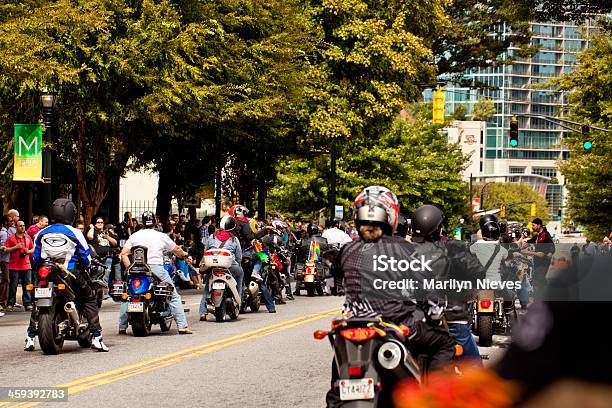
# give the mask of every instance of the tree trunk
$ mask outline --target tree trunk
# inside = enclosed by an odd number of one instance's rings
[[[258,177],[257,206],[258,220],[264,221],[266,218],[266,207],[267,187],[264,176],[260,174],[260,177]]]
[[[159,173],[158,189],[157,200],[156,212],[159,217],[163,225],[168,221],[170,215],[172,198],[171,193],[169,187],[169,183],[171,176],[170,172],[163,168],[160,168]]]
[[[221,165],[218,165],[216,169],[215,180],[215,216],[218,220],[220,218],[221,210],[221,202],[222,188]]]

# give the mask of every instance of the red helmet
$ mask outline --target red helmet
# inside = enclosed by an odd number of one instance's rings
[[[353,212],[355,223],[359,224],[366,221],[382,223],[387,225],[391,228],[390,235],[396,229],[399,215],[399,203],[395,194],[385,187],[379,186],[369,186],[364,189],[356,198],[353,205]]]

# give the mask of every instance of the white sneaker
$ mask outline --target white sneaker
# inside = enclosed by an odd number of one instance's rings
[[[25,340],[24,352],[25,351],[34,351],[35,349],[35,347],[34,338],[27,336]]]
[[[6,316],[5,315],[5,313],[1,311],[0,312],[0,317]]]
[[[109,350],[108,348],[103,342],[102,336],[97,336],[92,339],[92,343],[91,347],[96,350],[102,352],[108,352]]]

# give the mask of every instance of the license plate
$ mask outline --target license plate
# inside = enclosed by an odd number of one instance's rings
[[[304,282],[309,283],[315,282],[314,281],[314,275],[308,274],[304,276]]]
[[[128,303],[128,312],[144,312],[144,303],[140,302],[132,302]]]
[[[343,379],[339,380],[340,400],[365,400],[374,398],[374,381],[370,378],[364,378],[362,379]]]
[[[213,282],[213,284],[212,288],[215,289],[225,289],[225,283],[223,282]]]
[[[35,288],[35,298],[51,298],[52,296],[52,288]]]

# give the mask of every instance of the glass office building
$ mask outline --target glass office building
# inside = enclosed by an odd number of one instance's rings
[[[568,132],[555,124],[539,118],[520,116],[524,114],[558,116],[567,104],[567,95],[545,84],[551,79],[573,70],[576,65],[576,55],[588,45],[588,40],[594,29],[594,20],[588,20],[581,26],[564,23],[531,23],[532,43],[540,48],[531,58],[515,58],[515,63],[510,65],[482,68],[465,73],[472,82],[472,87],[464,88],[448,85],[445,100],[445,114],[450,117],[458,105],[463,104],[472,112],[474,103],[481,97],[490,99],[495,103],[497,114],[488,122],[481,157],[481,174],[534,174],[552,178],[545,191],[551,213],[555,214],[563,207],[564,179],[558,170],[557,161],[568,158],[568,152],[561,145],[561,139]],[[509,147],[509,125],[512,115],[519,117],[519,145],[515,148]],[[511,47],[507,52],[511,57],[517,50]]]

